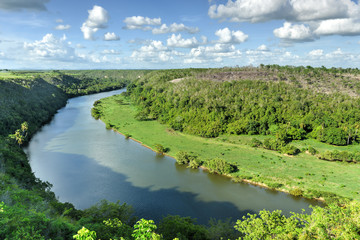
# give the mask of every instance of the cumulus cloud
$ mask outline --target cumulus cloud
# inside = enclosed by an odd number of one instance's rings
[[[260,45],[257,49],[257,50],[262,51],[269,51],[268,47],[264,44]]]
[[[131,16],[133,17],[128,17],[123,21],[127,24],[126,25],[125,29],[129,29],[131,30],[138,29],[145,30],[149,30],[153,29],[149,26],[160,25],[161,25],[161,18],[152,18],[140,16]]]
[[[57,38],[52,34],[47,34],[40,40],[30,43],[24,42],[24,49],[28,52],[31,57],[38,59],[43,59],[63,61],[67,61],[76,59],[77,57],[74,50],[66,40],[65,34],[62,38]]]
[[[346,18],[350,16],[353,11],[353,7],[357,5],[350,0],[321,0],[323,1],[315,0],[236,0],[234,1],[230,0],[225,4],[213,5],[208,9],[208,14],[211,18],[218,19],[227,19],[234,22],[259,22],[280,19],[284,19],[288,21],[313,21],[340,18]]]
[[[360,19],[356,20],[352,19],[331,19],[333,20],[329,20],[321,21],[319,25],[314,31],[315,34],[320,35],[360,35]]]
[[[184,62],[185,63],[189,64],[194,63],[204,63],[213,61],[218,62],[224,61],[223,60],[223,58],[232,58],[241,57],[241,51],[236,49],[234,45],[228,44],[217,43],[217,44],[210,46],[200,46],[196,48],[192,48],[189,54],[185,57]]]
[[[274,30],[273,32],[275,36],[283,40],[288,41],[300,42],[309,41],[313,41],[314,39],[312,32],[309,27],[304,25],[305,24],[294,24],[287,22],[286,21],[282,27]]]
[[[193,48],[198,46],[199,44],[199,43],[195,37],[188,39],[183,39],[181,35],[181,34],[176,35],[174,34],[173,33],[171,37],[167,39],[167,46],[171,47],[188,48]]]
[[[215,5],[210,6],[208,11],[208,15],[212,18],[224,19],[228,19],[234,22],[243,22],[247,21],[252,22],[257,22],[266,21],[272,19],[277,19],[285,17],[286,12],[282,11],[285,9],[289,10],[289,3],[285,0],[238,0],[234,1],[230,0],[225,4]]]
[[[1,0],[0,3],[0,9],[2,9],[10,11],[18,11],[22,10],[37,11],[45,11],[47,10],[45,4],[49,2],[49,0]]]
[[[94,36],[93,35],[100,29],[106,28],[107,27],[107,23],[109,19],[109,16],[106,10],[100,6],[94,5],[93,9],[89,10],[88,11],[89,15],[87,20],[82,25],[81,29],[82,33],[83,31],[84,39],[89,40],[94,40]]]
[[[56,21],[55,19],[56,23],[63,23],[63,19],[56,19]]]
[[[316,0],[292,0],[290,2],[292,11],[290,13],[288,19],[298,21],[309,21],[330,19],[339,18],[344,18],[348,17],[351,10],[351,0],[320,0],[322,1]]]
[[[108,32],[104,35],[104,40],[107,41],[116,41],[120,40],[120,37],[118,36],[113,32],[112,33]]]
[[[168,26],[165,24],[162,25],[158,28],[151,29],[153,34],[157,34],[174,33],[183,31],[192,34],[199,32],[199,29],[196,27],[190,27],[186,26],[183,24],[174,23],[169,26]]]
[[[247,35],[240,31],[231,31],[227,28],[223,28],[225,29],[220,29],[215,32],[215,35],[219,37],[219,38],[218,42],[223,43],[240,43],[244,42],[248,39],[248,35]]]
[[[321,49],[316,49],[311,51],[307,54],[311,57],[320,57],[324,55],[324,51]]]
[[[172,23],[171,25],[163,24],[161,22],[161,18],[152,18],[140,16],[133,16],[132,17],[128,17],[123,21],[127,24],[125,25],[124,29],[134,30],[135,29],[139,29],[147,31],[151,30],[153,34],[157,34],[174,33],[183,31],[192,34],[196,33],[200,30],[196,27],[188,27],[181,23]],[[153,26],[161,26],[159,27],[155,27]]]
[[[60,24],[54,28],[57,30],[66,30],[71,28],[71,26],[67,24],[67,25]]]
[[[143,46],[138,50],[133,51],[131,57],[137,61],[143,61],[156,63],[159,62],[165,62],[173,59],[173,55],[177,55],[181,54],[177,52],[169,49],[165,46],[163,44],[161,41],[152,41],[147,45]]]
[[[324,35],[360,35],[360,6],[357,1],[347,0],[255,0],[230,0],[225,4],[218,4],[211,5],[208,11],[208,15],[212,18],[216,19],[227,20],[234,22],[261,22],[275,20],[284,20],[286,21],[283,27],[274,30],[274,35],[286,42],[296,42],[311,41]]]

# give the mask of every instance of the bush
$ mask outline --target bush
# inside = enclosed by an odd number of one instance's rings
[[[100,118],[101,114],[101,113],[98,109],[94,107],[94,108],[91,109],[91,115],[97,120]]]
[[[214,172],[220,174],[228,174],[234,172],[236,169],[236,167],[222,159],[218,158],[213,158],[215,159],[212,159],[207,162],[206,163],[206,167],[208,167],[210,172]]]
[[[301,152],[300,151],[297,147],[296,147],[292,145],[288,145],[290,144],[287,145],[282,148],[282,152],[289,155],[295,155]]]
[[[255,138],[252,138],[250,144],[251,147],[258,147],[262,146],[262,142],[259,140]]]
[[[184,151],[179,151],[176,155],[176,162],[179,164],[189,164],[189,162],[195,158],[197,157],[192,155],[191,155],[188,153]]]
[[[160,144],[155,144],[155,151],[158,153],[162,154],[166,152],[166,150],[164,146]]]
[[[278,151],[279,150],[284,146],[285,146],[285,142],[281,141],[283,140],[277,139],[266,138],[263,143],[263,146],[265,149]]]
[[[360,159],[360,155],[358,152],[354,153],[352,153],[345,151],[339,151],[336,150],[332,151],[327,151],[321,154],[320,153],[319,159],[321,159],[331,161],[336,161],[353,162],[358,162],[358,159]]]
[[[280,188],[284,185],[280,183],[276,183],[274,182],[272,183],[266,183],[266,184],[269,188],[276,189]]]
[[[303,194],[303,190],[302,190],[298,188],[293,188],[295,189],[291,189],[289,192],[291,195],[296,196],[302,196]]]
[[[191,158],[190,157],[189,167],[195,169],[199,168],[202,164],[204,162],[202,161],[196,157],[195,156]]]
[[[311,155],[314,155],[318,153],[318,151],[314,148],[310,146],[309,145],[308,150]]]

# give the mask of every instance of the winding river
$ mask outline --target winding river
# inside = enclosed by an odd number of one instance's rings
[[[110,130],[106,130],[104,123],[91,117],[90,112],[93,102],[99,99],[123,92],[124,90],[114,91],[72,98],[64,108],[60,109],[51,122],[43,127],[32,139],[25,151],[29,157],[32,169],[37,177],[52,184],[52,189],[60,201],[73,203],[76,207],[82,209],[87,208],[103,199],[115,202],[119,200],[134,206],[135,214],[140,217],[157,220],[169,214],[196,217],[199,223],[207,223],[210,218],[225,219],[229,217],[235,220],[248,213],[253,213],[265,209],[270,210],[281,209],[284,213],[299,212],[303,209],[310,212],[309,205],[317,203],[301,198],[296,198],[284,193],[269,190],[247,184],[232,183],[228,178],[210,174],[202,170],[193,170],[176,164],[174,159],[165,156],[158,156],[152,151],[131,140],[127,140],[121,135]]]

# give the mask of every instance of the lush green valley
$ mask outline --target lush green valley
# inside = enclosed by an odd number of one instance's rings
[[[259,68],[163,70],[156,71],[136,70],[53,71],[43,72],[0,72],[0,239],[7,239],[229,239],[309,239],[318,238],[357,239],[360,234],[360,214],[358,180],[360,168],[358,162],[359,141],[358,128],[360,85],[357,78],[358,70],[298,68],[271,66],[263,66]],[[330,205],[324,208],[315,207],[312,214],[294,214],[290,217],[286,217],[277,212],[264,211],[256,215],[250,215],[236,222],[211,220],[207,226],[197,225],[194,219],[176,216],[165,217],[158,224],[150,220],[139,219],[134,216],[132,207],[124,203],[112,203],[105,200],[86,210],[76,210],[71,203],[60,203],[52,191],[50,183],[40,181],[34,175],[21,146],[64,105],[69,97],[120,88],[128,85],[125,95],[100,100],[94,104],[93,116],[106,122],[108,128],[114,128],[128,137],[132,137],[160,152],[176,157],[179,162],[194,168],[202,165],[214,172],[231,175],[234,180],[256,182],[297,195],[325,198]]]

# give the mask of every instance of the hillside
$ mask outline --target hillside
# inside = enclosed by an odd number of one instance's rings
[[[71,203],[60,203],[51,190],[51,183],[43,182],[35,177],[31,169],[27,158],[21,148],[21,144],[26,144],[32,134],[51,118],[56,111],[63,106],[70,97],[123,87],[128,83],[127,100],[120,96],[97,102],[93,114],[104,117],[105,112],[100,107],[114,108],[113,114],[118,114],[125,107],[130,107],[129,113],[126,117],[134,122],[134,126],[141,126],[144,122],[158,128],[146,128],[150,130],[163,129],[167,135],[179,135],[208,144],[214,143],[222,148],[216,153],[224,159],[233,148],[235,154],[238,147],[237,142],[243,144],[248,152],[265,152],[263,161],[273,165],[282,159],[281,151],[259,150],[248,145],[250,134],[257,134],[262,129],[256,124],[250,124],[249,120],[258,121],[263,117],[262,110],[245,120],[247,128],[240,135],[228,129],[240,129],[233,124],[245,116],[241,114],[245,106],[257,103],[250,98],[260,99],[255,108],[248,107],[248,111],[260,109],[268,103],[278,100],[274,106],[276,110],[291,106],[292,97],[303,94],[311,101],[321,99],[311,92],[294,90],[292,81],[278,80],[274,81],[254,79],[242,80],[238,77],[232,81],[222,82],[220,76],[242,71],[242,69],[186,69],[182,70],[147,71],[104,71],[100,70],[88,71],[40,71],[32,72],[24,71],[10,72],[0,72],[0,239],[151,239],[210,239],[265,238],[270,236],[278,239],[341,238],[350,239],[359,237],[360,227],[358,223],[360,208],[358,202],[345,200],[339,204],[333,204],[325,208],[315,207],[312,215],[302,214],[285,217],[278,211],[272,213],[262,211],[259,219],[252,215],[235,223],[212,220],[207,226],[197,225],[194,219],[176,216],[166,216],[156,225],[152,220],[137,219],[133,214],[132,207],[124,203],[111,203],[105,200],[88,209],[77,211]],[[345,91],[327,98],[330,92],[322,96],[325,105],[329,101],[340,104],[348,115],[339,114],[330,121],[333,125],[345,126],[346,121],[338,120],[345,116],[353,116],[347,111],[357,106],[356,98]],[[266,135],[255,135],[264,143],[267,137],[278,140],[278,134],[269,130],[282,131],[287,124],[283,118],[291,116],[291,112],[284,110],[279,118],[274,118],[278,127],[263,128]],[[312,138],[310,127],[316,126],[310,120],[308,128],[304,129],[306,141],[316,141],[315,148],[328,148]],[[358,138],[355,130],[347,147],[351,150],[356,149]],[[286,132],[284,140],[300,147],[303,142],[299,143]],[[116,118],[117,123],[107,122],[108,126],[121,129],[122,118]],[[213,161],[208,167],[217,171],[217,162]],[[269,100],[261,99],[262,92],[269,95]],[[270,155],[276,155],[279,159],[266,159]],[[169,150],[171,154],[176,151],[176,145]],[[243,101],[247,104],[240,104],[233,99]],[[291,161],[292,157],[286,157],[286,161]],[[296,161],[304,155],[298,155]],[[141,135],[142,128],[137,128]],[[132,105],[127,104],[131,98]],[[345,165],[340,169],[344,169],[349,165]],[[239,175],[239,180],[245,176]],[[291,123],[291,127],[298,128]],[[255,72],[259,69],[250,69]],[[302,115],[298,114],[296,120]],[[166,147],[166,142],[162,143]]]

